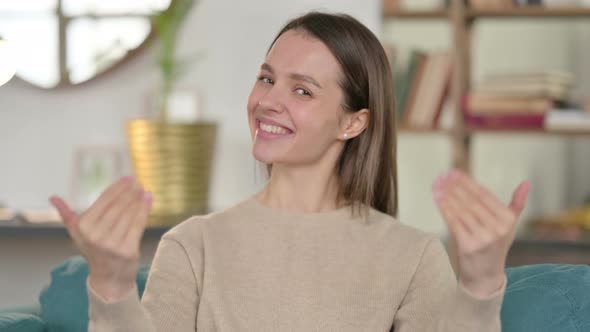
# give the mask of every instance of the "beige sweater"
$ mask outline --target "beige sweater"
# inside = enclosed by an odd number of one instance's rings
[[[402,224],[390,216],[372,210],[367,218],[352,218],[349,208],[314,214],[288,213],[264,206],[253,197],[220,213],[190,218],[163,236],[153,262],[141,304],[135,291],[116,303],[106,303],[89,288],[90,320],[89,331],[153,332],[157,331],[174,332],[279,332],[283,331],[388,332],[394,327],[396,332],[426,331],[471,332],[485,332],[500,331],[499,315],[504,289],[485,300],[478,300],[457,284],[444,248],[438,239]]]

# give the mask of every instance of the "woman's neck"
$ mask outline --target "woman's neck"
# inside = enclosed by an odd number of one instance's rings
[[[338,201],[339,195],[338,179],[335,173],[332,169],[318,169],[318,167],[294,167],[282,165],[273,165],[272,174],[266,186],[257,196],[258,201],[266,206],[291,212],[315,213],[329,211],[342,207],[344,203]]]

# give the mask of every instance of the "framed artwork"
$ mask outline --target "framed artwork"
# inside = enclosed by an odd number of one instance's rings
[[[118,146],[82,146],[75,149],[74,153],[71,201],[77,211],[82,212],[91,206],[105,189],[123,175],[123,159],[124,149]]]

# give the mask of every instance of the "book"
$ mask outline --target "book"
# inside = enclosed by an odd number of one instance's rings
[[[483,81],[489,84],[497,84],[501,85],[506,84],[514,85],[538,83],[560,85],[571,86],[574,82],[574,76],[572,73],[563,71],[547,71],[545,72],[529,72],[503,73],[487,75]]]
[[[398,118],[403,119],[404,113],[412,87],[417,76],[417,72],[419,67],[425,61],[426,55],[424,52],[415,50],[411,52],[408,66],[406,71],[400,74],[400,80],[398,81],[399,85],[397,91],[398,91],[397,98],[397,112]]]
[[[421,84],[425,77],[425,69],[428,57],[426,56],[418,57],[414,72],[411,78],[411,82],[408,83],[409,90],[407,92],[406,98],[404,102],[403,115],[401,123],[403,127],[409,127],[410,125],[409,121],[410,115],[414,108],[414,104],[416,104],[417,98],[418,90]]]
[[[540,129],[544,128],[544,114],[524,114],[520,113],[496,115],[480,114],[464,113],[464,120],[467,127],[481,129]]]
[[[546,112],[521,112],[499,113],[474,113],[470,111],[468,101],[469,103],[469,98],[467,96],[462,99],[461,108],[465,123],[467,127],[479,129],[542,129],[544,126],[545,116]]]
[[[429,53],[416,91],[414,100],[408,113],[406,118],[406,122],[409,127],[427,129],[436,128],[439,117],[445,100],[448,95],[452,69],[452,59],[451,52],[446,50]]]
[[[494,96],[517,97],[527,98],[544,97],[559,100],[563,100],[567,99],[570,90],[568,86],[556,84],[548,84],[541,82],[534,82],[526,84],[520,84],[516,83],[510,84],[506,83],[506,84],[484,82],[475,90],[482,95]]]
[[[590,133],[590,112],[586,112],[582,110],[568,110],[558,109],[550,111],[546,114],[545,129],[550,131],[553,130],[570,130],[574,131],[578,130],[583,131],[588,130]]]
[[[546,98],[525,98],[503,97],[498,97],[486,95],[479,93],[472,93],[466,96],[465,106],[471,113],[492,114],[519,113],[543,113],[547,112],[553,108],[555,103],[552,99]]]
[[[574,82],[574,74],[564,71],[544,71],[542,72],[524,72],[502,73],[487,75],[475,90],[478,94],[492,96],[516,98],[548,98],[562,101],[567,99],[570,90]]]
[[[530,5],[538,6],[543,4],[543,0],[514,0],[514,4],[518,6],[532,6]]]

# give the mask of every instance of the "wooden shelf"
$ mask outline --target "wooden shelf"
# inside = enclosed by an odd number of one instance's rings
[[[442,9],[436,10],[427,10],[409,11],[403,10],[405,11],[396,11],[384,12],[384,16],[389,18],[410,19],[442,19],[448,17],[448,10]]]
[[[466,17],[471,19],[480,18],[590,18],[590,8],[551,8],[531,6],[529,7],[519,7],[511,9],[488,9],[484,10],[478,9],[466,9]],[[440,19],[449,17],[449,11],[445,9],[434,9],[432,10],[412,10],[390,11],[384,11],[384,17],[388,18],[411,19]]]
[[[508,253],[507,262],[507,267],[534,264],[590,264],[590,242],[587,235],[582,239],[574,241],[564,240],[546,240],[524,235],[516,238]]]
[[[451,133],[450,130],[442,129],[437,129],[419,128],[415,128],[399,127],[401,128],[397,128],[397,133],[402,134],[442,134],[447,135]]]
[[[484,10],[468,9],[466,14],[468,18],[545,18],[590,18],[590,8],[551,8],[530,6],[532,7],[523,7],[511,9],[497,10]]]
[[[68,235],[64,226],[56,223],[46,223],[34,224],[26,223],[16,220],[9,221],[0,221],[0,237],[5,236],[20,236],[18,237],[27,236],[60,236],[67,237]],[[172,227],[166,226],[158,226],[156,227],[147,227],[144,233],[144,237],[160,237]]]

